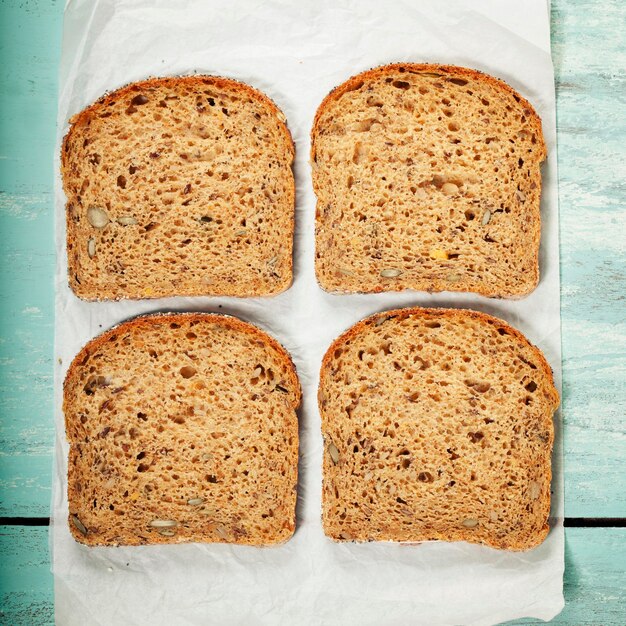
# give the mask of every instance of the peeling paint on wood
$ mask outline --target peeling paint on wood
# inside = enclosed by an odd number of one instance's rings
[[[577,626],[620,626],[626,623],[626,575],[622,564],[626,562],[626,528],[567,528],[566,533],[564,592],[565,600],[565,608],[550,624]],[[535,620],[518,620],[509,624],[538,624],[543,623]]]
[[[626,118],[624,110],[626,87],[626,47],[621,26],[626,22],[626,3],[621,0],[552,0],[552,33],[557,95],[561,239],[566,515],[577,517],[626,517],[626,491],[623,478],[626,455],[626,182]],[[57,69],[63,1],[13,1],[0,2],[3,71],[0,75],[0,104],[3,134],[0,149],[0,516],[44,516],[48,514],[53,425],[52,412],[53,274],[52,181]],[[626,624],[625,529],[566,529],[566,608],[554,624]],[[0,623],[23,624],[52,623],[52,584],[47,555],[47,528],[0,527]]]
[[[567,528],[566,533],[566,571],[564,585],[566,607],[551,623],[556,624],[584,626],[610,625],[621,626],[626,622],[626,575],[622,564],[626,562],[626,528]],[[48,528],[8,526],[0,529],[0,623],[37,625],[53,623],[52,575],[48,563]],[[518,620],[509,624],[525,625],[544,623],[534,620]]]
[[[55,130],[57,66],[59,55],[63,2],[9,2],[0,2],[0,22],[2,33],[0,87],[0,117],[2,121],[2,137],[0,145],[0,516],[47,515],[50,501],[51,452],[53,439],[52,398],[53,326],[53,274],[55,260],[53,238],[53,157]]]
[[[48,542],[48,528],[16,526],[0,527],[0,624],[37,626],[54,623],[53,608],[53,593],[52,576],[49,565]]]
[[[552,2],[552,35],[557,94],[561,252],[561,304],[564,390],[563,397],[565,476],[565,512],[572,517],[626,517],[626,490],[623,485],[626,454],[626,116],[624,112],[626,88],[626,46],[621,25],[626,24],[626,3],[620,0],[603,2],[601,7],[592,0]]]
[[[626,91],[626,48],[617,25],[626,22],[626,4],[617,0],[603,3],[601,12],[592,0],[558,1],[552,3],[553,54],[557,80],[560,199],[565,442],[566,514],[573,516],[626,516],[626,490],[622,489],[623,460],[626,456],[626,401],[625,397],[626,343],[625,321],[626,259],[623,240],[626,229],[626,116],[618,114]],[[13,456],[28,475],[29,454],[52,450],[52,276],[54,261],[52,238],[52,155],[54,140],[55,91],[62,4],[31,3],[11,6],[0,5],[4,24],[21,23],[4,45],[16,62],[0,78],[0,99],[9,137],[1,149],[0,190],[0,275],[0,396],[4,418],[0,427],[0,449]],[[44,489],[28,495],[18,488],[0,498],[0,514],[48,513],[49,495]],[[0,488],[6,480],[5,465],[0,455]],[[34,307],[42,311],[39,318],[22,313]],[[34,384],[27,404],[23,400],[30,379]]]

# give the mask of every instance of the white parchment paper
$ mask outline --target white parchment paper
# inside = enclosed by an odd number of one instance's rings
[[[67,129],[67,119],[106,91],[149,76],[198,72],[224,75],[247,82],[268,94],[286,114],[296,145],[297,214],[294,285],[287,293],[268,299],[193,298],[113,303],[81,303],[67,288],[63,203],[57,156],[56,229],[58,256],[56,279],[56,450],[52,510],[52,539],[57,623],[65,625],[110,624],[190,625],[203,624],[372,624],[490,624],[525,616],[548,619],[561,611],[564,538],[562,523],[562,480],[559,415],[554,463],[552,530],[544,544],[526,553],[509,553],[463,543],[432,543],[415,546],[387,544],[335,544],[325,538],[320,524],[322,438],[315,396],[321,358],[330,341],[358,320],[377,311],[406,305],[463,306],[497,315],[521,330],[544,351],[560,386],[560,352],[558,218],[554,86],[546,0],[432,0],[311,0],[71,0],[66,7],[60,76],[58,146]],[[85,342],[114,324],[137,314],[165,310],[198,310],[231,313],[256,324],[277,338],[293,355],[303,386],[297,533],[282,547],[264,549],[221,545],[193,545],[123,548],[86,548],[75,543],[67,530],[66,447],[61,406],[62,381],[71,359]],[[506,80],[534,104],[542,118],[550,157],[543,170],[541,281],[535,293],[520,301],[490,300],[472,295],[410,293],[342,296],[325,294],[315,283],[313,264],[315,202],[308,169],[309,131],[315,110],[328,91],[354,73],[392,61],[442,62],[478,68]]]

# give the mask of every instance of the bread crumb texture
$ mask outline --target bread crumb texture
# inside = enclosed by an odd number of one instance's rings
[[[70,448],[68,464],[69,527],[76,541],[90,545],[128,545],[195,542],[267,545],[286,541],[294,533],[298,458],[298,427],[296,409],[300,402],[300,385],[289,355],[277,342],[257,328],[237,319],[207,313],[141,317],[119,325],[88,343],[74,359],[65,380],[63,405]]]
[[[332,292],[373,292],[411,290],[441,291],[468,291],[494,297],[524,296],[535,288],[539,279],[538,258],[540,235],[541,162],[547,157],[541,123],[531,104],[504,82],[471,69],[437,65],[397,64],[377,68],[352,77],[329,94],[319,107],[312,131],[311,163],[314,187],[317,198],[316,229],[316,274],[321,287]]]
[[[294,221],[293,143],[283,115],[269,98],[249,86],[230,79],[207,76],[152,79],[130,85],[109,94],[73,117],[62,147],[61,169],[66,197],[67,247],[70,286],[79,297],[89,300],[204,295],[253,296],[276,294],[288,288],[292,280],[292,245]]]
[[[323,470],[323,522],[325,533],[334,540],[422,542],[427,540],[466,541],[509,550],[528,550],[543,541],[547,534],[550,506],[551,452],[554,438],[552,416],[559,403],[550,368],[540,351],[502,320],[471,311],[415,308],[384,312],[359,322],[331,345],[323,360],[318,397],[324,441]]]

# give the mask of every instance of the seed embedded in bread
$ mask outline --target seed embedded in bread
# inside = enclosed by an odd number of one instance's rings
[[[295,197],[292,168],[294,146],[283,115],[270,99],[252,87],[232,80],[209,75],[153,79],[129,85],[109,94],[73,117],[62,147],[61,168],[67,201],[67,246],[70,286],[79,297],[88,300],[206,295],[255,296],[276,294],[288,288],[292,279],[292,249]]]
[[[64,410],[69,451],[68,492],[71,531],[76,540],[87,545],[134,545],[171,542],[223,542],[265,546],[286,541],[294,533],[298,453],[298,428],[296,410],[300,402],[300,386],[290,356],[275,340],[253,326],[235,318],[200,313],[139,317],[118,326],[89,342],[74,359],[64,382]]]
[[[319,284],[327,291],[340,293],[414,290],[439,291],[470,291],[493,297],[523,296],[535,289],[539,279],[538,257],[540,234],[541,162],[547,157],[541,123],[531,104],[504,82],[471,69],[440,65],[396,64],[377,68],[354,76],[331,92],[320,105],[313,124],[311,154],[313,183],[317,199],[316,228],[316,273]],[[388,277],[391,268],[400,273]]]
[[[504,321],[474,311],[414,308],[382,312],[356,324],[329,346],[321,368],[318,401],[326,445],[323,460],[323,524],[326,535],[336,540],[419,542],[428,540],[467,541],[503,549],[526,550],[542,542],[548,532],[553,431],[552,416],[559,402],[549,366],[540,351]]]

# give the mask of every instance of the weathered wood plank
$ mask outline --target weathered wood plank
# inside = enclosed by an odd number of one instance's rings
[[[566,511],[569,516],[626,516],[626,492],[623,488],[623,460],[626,456],[626,397],[623,374],[626,369],[626,331],[624,324],[626,259],[622,242],[625,225],[626,118],[624,114],[626,50],[620,27],[626,20],[626,4],[620,0],[606,0],[600,10],[594,0],[552,1],[553,43],[557,85],[561,218],[562,300],[563,325]],[[4,64],[0,76],[0,106],[2,113],[0,156],[0,380],[0,515],[46,515],[48,511],[52,440],[52,274],[53,270],[52,219],[52,154],[54,138],[57,62],[63,2],[0,3],[0,31]]]
[[[568,528],[566,532],[565,610],[552,622],[556,624],[584,626],[590,625],[621,626],[626,622],[626,576],[623,565],[626,561],[626,529],[604,528]],[[34,626],[51,623],[53,619],[52,577],[49,567],[47,528],[10,526],[0,528],[0,623],[16,625],[25,624]],[[540,623],[532,620],[517,620],[514,624],[535,624]]]
[[[0,623],[9,626],[54,624],[53,607],[53,583],[49,563],[48,540],[48,528],[16,526],[0,527]]]
[[[0,34],[2,62],[0,73],[0,437],[0,515],[46,515],[49,508],[52,440],[53,282],[54,261],[53,222],[53,171],[52,160],[55,134],[56,90],[63,2],[26,2],[0,2]]]
[[[626,528],[568,528],[566,532],[564,593],[565,597],[565,609],[551,623],[555,624],[583,626],[618,626],[626,623],[626,574],[623,565],[626,561]],[[516,624],[536,624],[536,621],[518,620]]]
[[[626,492],[623,479],[626,454],[626,251],[624,244],[626,229],[626,107],[626,47],[622,25],[626,23],[626,4],[621,0],[609,0],[600,7],[592,0],[552,1],[552,35],[557,94],[561,243],[561,289],[564,392],[563,396],[566,514],[573,517],[626,516]]]

